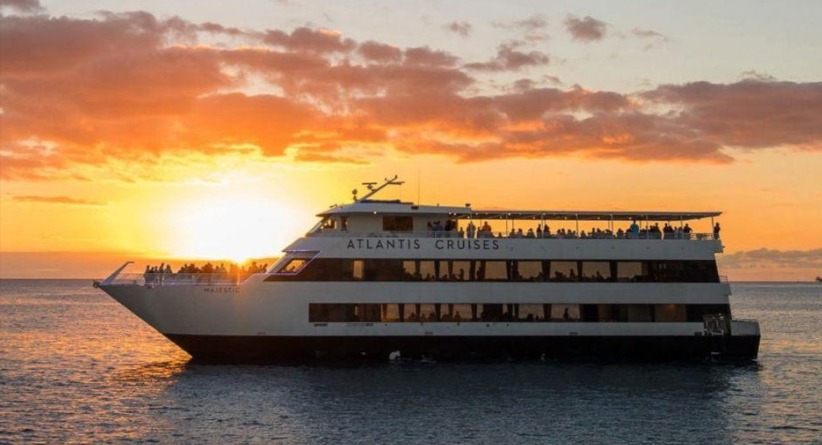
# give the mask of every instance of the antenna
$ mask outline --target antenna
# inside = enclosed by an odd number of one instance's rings
[[[392,179],[384,178],[385,182],[377,187],[375,188],[376,182],[366,182],[361,185],[365,185],[370,192],[358,200],[356,201],[360,202],[365,200],[374,195],[378,192],[384,188],[389,185],[400,185],[404,184],[404,181],[397,181],[398,175],[395,175]],[[356,193],[355,195],[355,201],[356,199]]]
[[[419,167],[418,168],[418,179],[417,186],[418,184],[417,191],[417,205],[420,205],[421,201],[420,201],[421,177],[421,173]]]

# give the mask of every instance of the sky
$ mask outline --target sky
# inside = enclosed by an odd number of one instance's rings
[[[674,1],[359,1],[333,2],[288,0],[204,1],[0,0],[0,277],[102,277],[126,260],[272,258],[315,223],[317,212],[348,200],[361,183],[399,175],[405,184],[381,197],[489,209],[720,211],[725,254],[720,256],[720,273],[734,280],[810,280],[822,274],[822,27],[822,2]]]

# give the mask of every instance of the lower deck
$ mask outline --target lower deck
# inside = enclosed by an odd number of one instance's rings
[[[397,353],[406,360],[476,361],[569,359],[574,358],[589,358],[607,360],[645,360],[654,361],[719,359],[742,360],[754,360],[758,353],[760,335],[678,336],[453,336],[447,337],[417,336],[209,336],[167,334],[168,338],[190,354],[195,361],[239,363],[246,362],[287,363],[384,362]]]

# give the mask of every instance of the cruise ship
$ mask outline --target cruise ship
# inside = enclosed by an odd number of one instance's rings
[[[575,358],[618,360],[756,360],[761,332],[757,321],[736,319],[729,304],[730,285],[718,272],[715,255],[724,249],[714,222],[720,212],[477,210],[466,204],[462,206],[421,205],[404,201],[374,199],[386,187],[402,184],[396,176],[379,183],[365,183],[368,193],[350,203],[333,206],[319,214],[318,224],[286,248],[282,257],[268,270],[245,277],[227,274],[126,273],[130,261],[103,280],[93,283],[198,361],[218,362],[308,362],[414,360],[540,360]],[[689,224],[709,225],[716,230],[698,234]]]

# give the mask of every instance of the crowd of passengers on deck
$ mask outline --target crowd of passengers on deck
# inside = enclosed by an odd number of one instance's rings
[[[662,228],[656,223],[643,228],[635,221],[625,231],[621,227],[615,232],[609,229],[594,228],[587,232],[583,230],[579,232],[572,230],[561,228],[553,232],[548,224],[538,224],[536,228],[528,228],[526,232],[521,228],[516,229],[512,227],[506,237],[511,238],[529,238],[572,239],[581,238],[606,239],[691,239],[693,231],[687,222],[684,226],[675,227],[666,222]],[[479,228],[470,220],[466,228],[461,227],[457,228],[457,222],[448,220],[444,226],[438,221],[428,223],[428,236],[437,237],[480,238],[504,238],[503,234],[499,231],[495,236],[489,223],[484,221]],[[713,238],[719,239],[720,226],[717,222],[713,229]]]
[[[250,275],[257,273],[263,273],[268,269],[268,264],[258,265],[255,261],[247,266],[242,266],[232,263],[227,267],[222,263],[216,266],[210,262],[208,262],[200,267],[193,263],[189,264],[183,264],[176,273],[173,272],[170,264],[162,263],[158,266],[147,265],[144,274],[146,284],[157,283],[161,283],[169,280],[199,278],[205,277],[210,280],[231,279],[235,279],[239,281]]]

